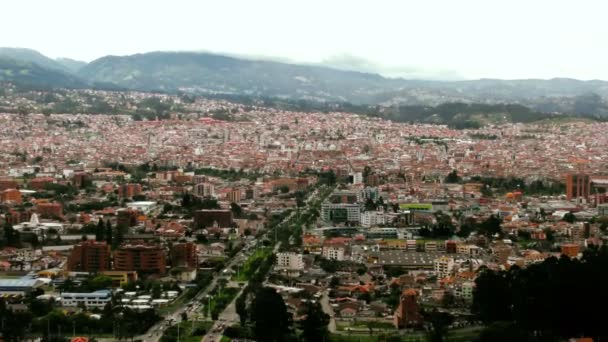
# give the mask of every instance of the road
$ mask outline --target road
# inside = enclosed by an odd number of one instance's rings
[[[148,342],[158,342],[166,329],[170,327],[177,322],[181,322],[181,315],[184,311],[190,315],[200,311],[202,306],[201,301],[217,286],[217,281],[221,276],[221,274],[214,274],[213,279],[209,285],[201,291],[192,299],[186,302],[171,314],[165,316],[163,320],[150,328],[145,334],[135,337],[137,339]],[[235,301],[244,289],[244,286],[235,298],[220,315],[217,322],[216,321],[207,335],[203,337],[203,341],[219,341],[225,328],[239,322],[239,318],[235,308]],[[224,267],[224,269],[229,269],[246,259],[245,251],[250,247],[255,247],[253,241],[249,241],[245,247],[231,259]],[[318,189],[315,189],[307,198],[305,202],[308,206],[318,193]],[[292,211],[278,226],[290,221],[298,211]],[[273,252],[276,253],[279,249],[280,243],[275,244]],[[259,238],[255,243],[257,243],[263,239]],[[213,334],[214,329],[219,331]],[[223,328],[217,329],[221,324]],[[270,233],[269,230],[266,234]]]
[[[334,334],[337,331],[334,311],[329,302],[328,291],[325,291],[320,301],[323,311],[330,317],[330,321],[328,325],[328,329],[330,333]]]
[[[220,342],[224,331],[228,327],[240,322],[240,318],[236,311],[236,299],[241,295],[245,288],[244,286],[232,301],[219,316],[218,319],[208,333],[208,334],[203,337],[202,342]],[[292,211],[288,216],[284,218],[282,222],[278,224],[276,229],[285,223],[289,222],[298,211]],[[308,206],[318,193],[318,189],[316,189],[306,198],[305,202]],[[275,243],[273,250],[273,255],[278,252],[282,242]],[[332,314],[332,318],[334,330],[335,332],[335,320],[333,320],[333,311]]]
[[[217,280],[221,278],[221,274],[216,273],[208,286],[201,291],[192,299],[184,304],[171,314],[167,315],[164,319],[149,329],[146,334],[135,337],[135,339],[139,339],[148,342],[158,342],[162,336],[165,330],[177,322],[181,322],[181,313],[186,312],[190,318],[192,313],[196,313],[200,311],[202,301],[217,284]],[[247,248],[253,243],[250,240],[243,249],[232,258],[229,261],[224,267],[224,269],[230,269],[239,262],[242,262],[246,257],[244,253]]]

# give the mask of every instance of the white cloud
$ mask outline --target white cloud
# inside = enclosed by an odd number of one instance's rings
[[[521,0],[418,0],[377,0],[373,1],[321,0],[294,1],[276,0],[233,0],[211,1],[183,0],[162,1],[148,0],[37,0],[9,0],[2,3],[0,46],[16,46],[33,48],[53,57],[65,56],[78,59],[91,60],[107,54],[120,55],[159,50],[210,50],[242,55],[272,56],[302,62],[319,63],[332,56],[358,56],[365,61],[360,67],[377,68],[381,73],[447,75],[464,77],[533,78],[568,77],[608,79],[608,70],[603,66],[608,57],[608,26],[603,23],[608,4],[603,1]]]

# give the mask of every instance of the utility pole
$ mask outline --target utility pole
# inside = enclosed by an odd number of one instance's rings
[[[179,342],[180,338],[180,325],[181,324],[177,323],[177,341]]]

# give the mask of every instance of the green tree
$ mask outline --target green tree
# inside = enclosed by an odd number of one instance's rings
[[[487,236],[487,237],[491,237],[496,234],[501,234],[502,232],[501,227],[501,223],[502,223],[500,219],[494,215],[492,215],[479,225],[479,232]]]
[[[113,231],[111,223],[110,220],[106,221],[105,238],[106,243],[107,241],[107,244],[112,246],[113,240]]]
[[[105,229],[103,220],[100,218],[98,221],[97,225],[95,228],[95,235],[96,241],[104,241],[104,235]]]
[[[563,216],[562,220],[569,223],[574,223],[576,221],[576,217],[575,216],[572,212],[568,212]]]
[[[291,321],[287,308],[281,296],[273,288],[263,287],[257,291],[251,306],[251,319],[254,324],[254,335],[256,339],[261,342],[274,342],[283,341],[288,334]]]
[[[445,341],[448,330],[449,325],[454,321],[454,317],[450,313],[438,311],[439,310],[435,309],[428,313],[424,313],[425,321],[429,322],[431,326],[431,329],[429,333],[429,342],[441,342]]]
[[[18,247],[20,244],[20,235],[18,231],[14,230],[13,226],[7,221],[4,225],[4,240],[7,246]]]
[[[446,177],[444,181],[446,183],[457,183],[461,181],[461,178],[458,176],[457,171],[456,169],[453,169]]]
[[[328,331],[327,327],[330,321],[330,316],[326,314],[318,303],[308,302],[305,309],[305,313],[306,317],[301,324],[303,340],[307,342],[323,341],[328,335]]]

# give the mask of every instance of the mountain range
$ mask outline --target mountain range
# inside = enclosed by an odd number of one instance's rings
[[[52,59],[34,50],[17,48],[0,48],[0,82],[9,82],[26,87],[39,88],[83,88],[87,87],[167,92],[182,92],[200,94],[219,94],[299,100],[392,106],[409,105],[434,106],[451,102],[496,104],[505,103],[521,104],[537,111],[571,113],[583,115],[608,116],[608,82],[599,80],[585,81],[562,78],[543,80],[538,79],[510,80],[485,79],[461,81],[431,81],[384,77],[373,73],[337,69],[321,65],[303,65],[272,61],[232,57],[218,54],[193,52],[154,52],[125,56],[106,56],[87,63],[64,58]]]

